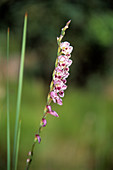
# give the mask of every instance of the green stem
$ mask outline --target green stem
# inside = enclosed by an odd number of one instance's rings
[[[32,161],[34,149],[35,146],[37,141],[37,139],[35,136],[34,142],[32,146],[32,148],[30,152],[29,153],[31,154],[28,154],[29,158],[27,159],[27,163],[26,170],[29,170],[30,165]],[[62,30],[61,33],[60,38],[57,39],[58,46],[58,50],[57,55],[58,57],[61,53],[60,52],[60,44],[62,39],[65,34],[65,32],[69,25],[71,21],[68,21],[66,25]],[[53,79],[50,84],[50,90],[47,97],[47,101],[46,105],[50,105],[52,101],[51,96],[50,98],[50,93],[53,89],[54,86]],[[47,112],[46,106],[45,106],[43,118],[42,116],[42,120],[44,118],[46,118]],[[38,135],[39,135],[42,129],[42,127],[41,122],[38,130]],[[58,63],[58,59],[57,57],[55,64],[55,69],[57,67]],[[52,76],[53,77],[54,77],[55,71],[54,69]]]
[[[17,152],[17,138],[18,132],[19,122],[20,110],[21,98],[22,90],[23,76],[24,64],[25,52],[26,40],[27,24],[27,14],[25,14],[24,26],[23,31],[23,37],[22,44],[21,59],[20,67],[19,80],[18,93],[17,100],[17,104],[16,115],[15,130],[14,139],[14,143],[13,158],[13,169],[15,166],[15,160]]]
[[[21,120],[19,123],[18,133],[17,138],[17,153],[15,159],[15,168],[14,169],[16,170],[17,168],[18,158],[19,146],[20,137],[21,125]]]
[[[8,27],[7,36],[7,170],[10,170],[10,120],[9,105],[9,87],[8,72],[8,67],[9,53],[9,29]]]

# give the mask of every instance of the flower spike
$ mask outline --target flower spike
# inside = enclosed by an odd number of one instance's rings
[[[40,123],[40,126],[36,135],[35,136],[34,142],[32,146],[32,148],[30,152],[29,157],[27,160],[27,166],[26,170],[28,170],[29,167],[31,163],[33,155],[34,147],[37,141],[38,141],[39,144],[41,141],[40,133],[41,133],[42,128],[46,126],[47,123],[46,118],[47,114],[50,114],[56,117],[60,117],[59,116],[54,110],[52,110],[51,106],[51,102],[56,103],[59,105],[62,105],[63,103],[61,98],[65,97],[64,96],[64,92],[67,88],[66,82],[69,75],[69,67],[71,66],[72,62],[72,60],[70,59],[73,48],[70,44],[70,43],[66,41],[62,42],[61,42],[65,34],[66,29],[68,28],[71,21],[70,19],[66,24],[64,28],[61,29],[61,35],[58,37],[57,38],[58,49],[57,54],[57,58],[55,64],[55,68],[52,75],[52,80],[50,84],[50,90],[47,97],[47,101],[46,105],[44,109],[44,114]]]

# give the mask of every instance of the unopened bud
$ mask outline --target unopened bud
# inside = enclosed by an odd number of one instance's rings
[[[31,156],[31,150],[28,154],[28,156]]]
[[[30,161],[29,157],[26,162],[29,163]]]

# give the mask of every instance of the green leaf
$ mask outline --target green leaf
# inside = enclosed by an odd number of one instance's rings
[[[9,53],[9,29],[8,27],[7,36],[7,170],[10,170],[10,118],[9,103],[9,87],[8,72],[8,67]]]
[[[18,129],[17,142],[16,150],[15,161],[15,170],[17,169],[18,158],[19,146],[20,136],[21,126],[21,122],[20,120]]]
[[[21,59],[20,66],[19,81],[18,90],[17,103],[16,116],[15,127],[14,142],[13,158],[13,169],[17,168],[15,164],[16,164],[16,160],[14,159],[16,159],[17,151],[17,140],[18,134],[19,122],[20,112],[21,98],[22,90],[23,78],[24,64],[25,52],[26,40],[27,24],[27,14],[26,12],[24,21],[23,36],[22,44]]]

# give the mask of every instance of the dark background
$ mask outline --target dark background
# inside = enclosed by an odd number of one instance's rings
[[[32,70],[26,69],[26,75],[29,74],[36,77],[40,76],[44,79],[48,80],[48,75],[51,71],[54,61],[57,48],[56,43],[56,38],[60,33],[60,28],[64,26],[66,22],[71,18],[72,22],[70,26],[70,30],[67,31],[67,40],[69,40],[74,47],[73,55],[74,63],[72,67],[73,74],[72,74],[71,78],[74,84],[81,86],[85,85],[92,74],[100,76],[100,78],[104,78],[106,75],[111,74],[112,70],[112,62],[113,30],[113,4],[112,0],[86,0],[88,1],[80,0],[60,0],[62,1],[55,0],[49,1],[29,0],[25,1],[9,0],[0,0],[0,29],[3,33],[9,26],[12,33],[15,37],[15,41],[12,48],[15,48],[15,43],[20,42],[21,38],[22,26],[24,13],[27,11],[28,15],[28,24],[27,47],[27,51],[35,51],[37,58]],[[48,61],[48,65],[46,64]]]

